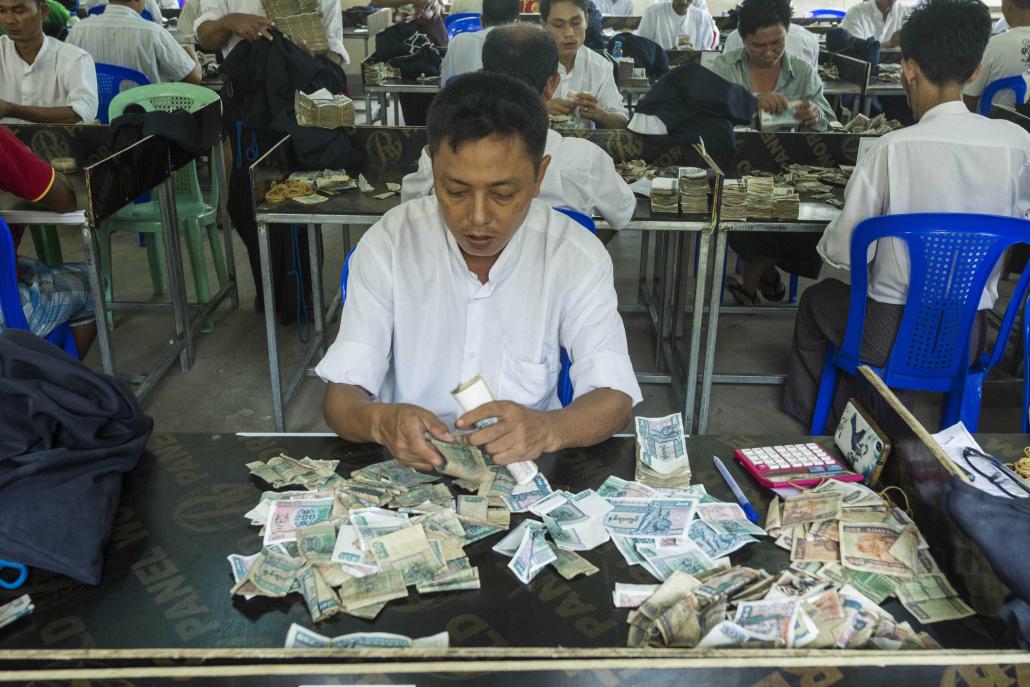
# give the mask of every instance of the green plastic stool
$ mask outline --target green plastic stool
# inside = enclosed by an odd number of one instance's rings
[[[57,225],[31,225],[30,230],[37,257],[40,261],[49,266],[55,266],[63,263],[63,257]]]
[[[217,170],[221,163],[221,150],[217,144],[210,153],[216,171],[212,173],[210,203],[205,202],[201,191],[195,161],[172,174],[180,231],[185,238],[198,302],[206,305],[210,300],[203,239],[205,228],[220,288],[228,282],[227,267],[217,224],[217,208],[222,192]],[[150,202],[127,205],[101,224],[99,231],[102,270],[106,281],[107,298],[112,298],[111,237],[115,232],[147,233],[147,251],[153,288],[156,295],[164,293],[166,280],[160,208],[156,193]],[[141,86],[121,92],[110,102],[110,119],[120,116],[129,105],[139,105],[146,111],[171,111],[181,108],[192,113],[219,99],[218,95],[205,87],[181,83],[165,83]],[[203,329],[209,332],[213,327],[213,320],[209,319]],[[107,327],[113,326],[110,312]]]

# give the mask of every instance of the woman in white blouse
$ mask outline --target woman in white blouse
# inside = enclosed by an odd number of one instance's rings
[[[559,71],[561,81],[555,94],[548,104],[549,115],[571,115],[576,113],[593,123],[597,128],[626,128],[629,113],[615,83],[613,65],[608,59],[584,46],[587,24],[587,0],[540,0],[541,23],[555,40],[559,51]]]

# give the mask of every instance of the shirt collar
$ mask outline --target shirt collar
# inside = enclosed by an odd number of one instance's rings
[[[113,3],[108,3],[105,12],[101,16],[113,11],[116,16],[133,16],[143,21],[145,21],[141,15],[131,8]]]
[[[738,68],[745,79],[746,87],[750,89],[750,74],[746,48],[739,48],[726,56],[731,61],[734,66]],[[781,58],[781,69],[777,80],[776,89],[779,90],[786,84],[794,79],[794,68],[792,62],[792,56],[785,50]]]
[[[948,101],[937,105],[929,110],[920,118],[920,122],[932,121],[936,117],[959,114],[971,114],[963,102],[957,101]]]
[[[482,285],[475,273],[470,270],[458,244],[447,224],[442,212],[437,204],[441,229],[444,233],[448,247],[452,269],[456,270],[458,274],[475,282],[479,288],[473,297],[489,297],[494,289],[498,287],[513,270],[518,261],[518,254],[521,250],[522,236],[525,231],[532,209],[532,201],[530,211],[522,224],[509,241],[490,270],[487,282]]]
[[[590,49],[584,44],[577,50],[576,57],[573,69],[568,72],[560,61],[558,66],[559,74],[563,76],[567,76],[577,72],[577,70],[581,71],[587,68],[586,62],[589,58],[585,55],[585,51]]]
[[[12,40],[12,47],[14,59],[18,60],[18,62],[30,71],[32,71],[45,62],[47,51],[55,49],[52,44],[56,39],[44,34],[43,43],[32,64],[26,63],[18,53],[16,47]]]

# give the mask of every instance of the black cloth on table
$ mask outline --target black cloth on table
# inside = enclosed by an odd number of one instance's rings
[[[422,75],[429,76],[439,76],[442,62],[442,56],[433,37],[422,30],[423,26],[417,22],[406,22],[393,25],[376,35],[376,50],[368,61],[372,63],[385,62],[399,70],[402,78],[415,79]]]
[[[228,210],[234,226],[246,248],[257,293],[257,308],[264,309],[257,230],[254,212],[255,203],[249,171],[250,164],[287,134],[291,135],[291,147],[300,169],[346,168],[361,159],[343,130],[301,126],[297,124],[294,105],[295,91],[311,92],[324,88],[335,95],[347,92],[346,78],[340,66],[322,56],[313,58],[273,28],[273,41],[240,42],[226,58],[220,69],[227,82],[222,92],[224,124],[232,147],[234,162],[229,173]],[[303,293],[303,303],[311,304],[307,231],[294,231],[287,225],[274,225],[269,228],[270,259],[275,308],[283,325],[297,320],[299,295]],[[298,280],[304,290],[298,293]]]
[[[608,43],[609,52],[614,52],[615,41],[621,41],[623,56],[633,58],[635,67],[645,69],[648,77],[652,79],[658,79],[669,71],[669,62],[667,53],[654,41],[645,37],[638,36],[630,32],[622,32],[611,38]]]
[[[202,146],[200,131],[193,115],[182,108],[170,112],[162,111],[145,111],[141,105],[132,104],[125,109],[124,113],[110,122],[112,143],[112,149],[121,150],[149,135],[153,135],[167,140],[195,155],[203,155],[210,151]]]
[[[856,38],[847,29],[836,27],[826,32],[826,51],[836,53],[849,57],[869,62],[875,68],[879,63],[879,56],[881,45],[875,38],[862,39]]]
[[[751,122],[755,109],[755,99],[747,89],[729,82],[698,64],[691,63],[682,65],[666,73],[638,103],[636,109],[639,113],[657,116],[665,125],[670,136],[679,144],[693,144],[703,139],[709,153],[715,156],[731,155],[735,149],[734,124],[747,124]]]
[[[100,583],[104,549],[121,492],[122,475],[135,467],[143,453],[153,427],[152,419],[144,415],[133,393],[119,379],[95,373],[60,349],[27,331],[8,329],[0,333],[0,535],[0,559],[60,573],[87,584]]]

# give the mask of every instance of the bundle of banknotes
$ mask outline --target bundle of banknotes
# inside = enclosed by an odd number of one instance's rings
[[[681,210],[684,214],[707,214],[709,210],[708,198],[710,189],[708,181],[708,172],[704,169],[693,167],[682,167],[679,171],[679,190]]]
[[[36,609],[29,595],[25,594],[7,603],[0,606],[0,629],[31,613]]]
[[[635,417],[635,426],[637,446],[635,474],[635,480],[653,487],[676,487],[690,485],[691,471],[686,446],[682,415],[678,413],[660,418]]]
[[[772,219],[773,190],[775,182],[773,177],[749,175],[744,177],[746,193],[747,218],[752,219]]]
[[[928,545],[911,519],[902,509],[888,504],[876,493],[860,484],[830,480],[815,488],[784,500],[774,500],[768,512],[766,530],[779,546],[791,552],[792,569],[808,577],[825,582],[849,585],[877,604],[894,595],[914,617],[925,624],[966,617],[974,614],[950,584],[930,553]]]
[[[723,179],[722,199],[720,219],[727,222],[738,221],[744,221],[748,218],[747,211],[747,189],[743,179]]]
[[[676,178],[662,177],[655,176],[652,180],[650,197],[651,203],[651,212],[656,213],[677,214],[679,211],[679,199],[678,182]]]

